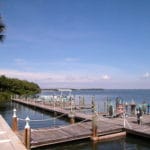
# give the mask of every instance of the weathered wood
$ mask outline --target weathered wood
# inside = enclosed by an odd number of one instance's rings
[[[9,150],[7,149],[12,150],[26,150],[25,146],[22,144],[20,140],[17,136],[11,129],[9,126],[2,117],[0,114],[0,149],[3,150]]]
[[[15,133],[18,129],[18,120],[16,114],[16,109],[13,110],[12,123],[12,129]]]
[[[15,133],[18,129],[18,122],[17,117],[13,117],[12,120],[12,129]]]
[[[103,142],[108,141],[109,141],[122,138],[126,137],[126,132],[119,132],[121,133],[116,133],[102,136],[97,137],[93,137],[92,140],[97,141]]]
[[[31,147],[33,148],[48,145],[52,145],[52,144],[68,142],[81,139],[80,140],[88,138],[90,138],[92,134],[92,130],[91,121],[89,121],[87,122],[78,123],[71,125],[69,125],[58,128],[47,128],[37,129],[31,130]],[[97,135],[99,136],[118,133],[122,132],[123,130],[120,125],[116,125],[112,124],[108,126],[104,125],[106,124],[106,122],[100,121],[98,126],[98,130]]]
[[[32,148],[59,143],[69,142],[75,140],[90,138],[92,134],[92,124],[91,119],[92,121],[92,115],[90,115],[84,114],[80,112],[76,112],[74,116],[76,118],[82,120],[86,120],[86,122],[77,123],[57,128],[45,128],[41,129],[31,130],[31,146]],[[150,138],[150,127],[149,129],[150,123],[150,116],[146,115],[144,115],[142,121],[142,125],[138,125],[137,122],[136,117],[131,117],[125,118],[126,120],[126,126],[123,118],[105,118],[101,115],[98,115],[98,119],[96,124],[97,130],[97,137],[102,140],[103,139],[105,140],[114,136],[118,135],[120,136],[124,130],[128,133],[138,135],[143,137]],[[32,101],[24,101],[17,99],[14,100],[14,101],[39,108],[42,109],[53,112],[57,112],[59,114],[63,114],[67,117],[70,112],[70,110],[66,110],[59,107],[53,107],[45,104],[36,103]],[[20,138],[22,135],[22,133],[20,133]]]
[[[142,121],[142,125],[138,125],[136,116],[126,118],[127,122],[126,123],[125,130],[127,131],[127,135],[129,133],[135,135],[137,135],[143,137],[150,138],[150,115],[143,115]],[[111,120],[112,123],[120,125],[124,126],[123,125],[123,118],[114,118],[112,119],[104,119],[109,122],[109,120]]]
[[[13,101],[26,105],[39,108],[45,110],[52,112],[56,112],[58,114],[65,114],[67,117],[70,112],[70,110],[66,110],[61,108],[62,107],[55,107],[44,104],[41,104],[41,103],[30,100],[31,101],[27,101],[20,99],[12,99]],[[88,114],[84,114],[80,112],[76,112],[74,117],[77,119],[81,120],[88,119],[86,120],[90,120],[92,119],[92,115]]]

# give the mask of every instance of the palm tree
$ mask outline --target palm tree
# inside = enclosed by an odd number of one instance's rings
[[[2,42],[4,38],[4,34],[3,33],[5,29],[5,26],[2,21],[2,18],[0,16],[0,42]]]

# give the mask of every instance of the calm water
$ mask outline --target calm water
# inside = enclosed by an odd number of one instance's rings
[[[83,97],[83,95],[87,103],[91,104],[92,98],[93,95],[95,98],[95,102],[97,107],[97,111],[104,112],[104,100],[105,102],[108,98],[111,99],[113,105],[115,105],[115,101],[116,97],[120,97],[123,101],[124,102],[131,103],[131,100],[134,100],[137,104],[141,104],[145,101],[146,103],[150,104],[150,90],[113,90],[111,89],[107,90],[76,90],[71,93],[75,98],[76,99],[76,103],[78,103],[79,97]],[[59,95],[62,93],[58,92],[43,91],[41,94],[48,95]],[[64,96],[66,93],[66,95],[70,92],[63,92]]]
[[[122,139],[109,142],[100,143],[100,142],[95,143],[95,144],[89,140],[83,141],[79,141],[71,143],[64,144],[41,148],[39,149],[56,150],[107,150],[111,149],[118,150],[150,150],[150,144],[148,140],[142,139],[138,137],[129,136],[125,139]],[[3,104],[0,105],[0,113],[5,119],[8,123],[11,126],[12,111],[14,107],[17,109],[17,115],[18,117],[23,119],[29,116],[31,120],[40,120],[47,119],[47,121],[34,121],[30,123],[30,124],[32,128],[47,127],[51,127],[69,124],[67,119],[62,118],[60,119],[54,119],[54,114],[43,111],[33,108],[29,108],[25,106],[15,103],[6,103],[5,105]],[[96,102],[103,105],[104,101],[108,98],[107,97],[112,99],[113,101],[116,97],[120,97],[125,101],[130,102],[132,98],[133,99],[138,103],[143,103],[141,102],[145,101],[150,104],[150,90],[89,90],[85,91],[75,91],[71,93],[77,97],[80,95],[80,96],[84,96],[87,102],[90,102],[92,96],[95,96]],[[25,122],[21,120],[19,122],[19,129],[23,129],[25,124]],[[51,94],[55,94],[51,92],[43,91],[42,94],[47,94],[45,95]],[[59,92],[55,92],[55,93],[56,94],[60,94]]]

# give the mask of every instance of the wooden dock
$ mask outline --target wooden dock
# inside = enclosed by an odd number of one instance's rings
[[[53,128],[31,129],[31,148],[34,148],[49,145],[60,143],[68,142],[78,140],[84,139],[88,139],[92,137],[92,115],[90,115],[84,114],[80,112],[75,112],[75,117],[81,121],[76,123],[64,126],[56,127],[58,128]],[[146,138],[150,138],[150,115],[143,115],[142,124],[143,125],[139,125],[138,126],[137,121],[135,116],[131,117],[123,118],[105,118],[101,115],[97,115],[96,124],[97,130],[97,134],[98,140],[103,141],[117,137],[121,137],[125,135],[124,130],[128,135],[128,133]],[[70,111],[62,108],[56,107],[55,108],[46,104],[43,104],[32,101],[27,101],[16,99],[13,101],[17,102],[34,107],[35,107],[49,111],[53,112],[57,112],[59,114],[64,114],[67,116],[69,115]],[[19,132],[18,136],[22,139],[23,139],[23,132]],[[85,121],[82,120],[87,120]]]
[[[43,146],[56,144],[61,143],[69,142],[77,140],[88,139],[90,139],[92,135],[92,122],[90,121],[87,122],[77,123],[65,126],[62,126],[58,128],[47,128],[35,129],[31,129],[31,148],[34,148]],[[98,126],[97,134],[102,137],[103,136],[115,134],[122,133],[123,132],[123,128],[121,125],[107,124],[105,123],[107,122],[101,122]],[[19,135],[18,135],[23,141],[23,132],[19,132]],[[121,135],[123,134],[119,134]]]
[[[136,135],[142,137],[146,138],[150,138],[150,115],[143,115],[142,122],[142,124],[140,125],[137,124],[137,119],[134,115],[134,117],[129,117],[125,119],[128,121],[128,122],[125,127],[127,133],[130,134]],[[119,123],[118,124],[122,122],[122,119],[118,118],[115,118],[117,119],[113,119],[115,120],[111,122]]]
[[[14,133],[6,122],[0,114],[0,149],[3,150],[26,150],[26,149],[20,140],[15,133]]]
[[[20,99],[12,99],[13,101],[19,103],[29,106],[38,108],[44,110],[51,112],[56,112],[58,114],[64,114],[64,116],[68,116],[70,112],[71,111],[67,109],[67,110],[60,107],[54,107],[50,105],[38,102],[36,102],[33,100],[28,101]],[[76,111],[74,115],[75,115],[74,117],[79,120],[86,120],[84,119],[88,120],[92,120],[92,115],[88,114],[81,113],[77,111]]]

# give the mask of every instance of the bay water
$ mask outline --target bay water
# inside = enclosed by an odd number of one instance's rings
[[[29,107],[16,103],[12,102],[8,102],[4,104],[0,104],[0,113],[8,123],[11,126],[12,117],[13,113],[13,108],[17,108],[17,115],[19,119],[20,117],[19,124],[19,128],[20,130],[24,129],[25,123],[24,119],[28,116],[32,121],[30,122],[31,128],[52,127],[60,126],[69,124],[69,120],[65,118],[61,118],[57,119],[54,118],[54,114],[34,108]],[[63,144],[59,144],[52,146],[43,147],[37,149],[54,150],[112,150],[110,149],[119,150],[150,150],[150,142],[146,139],[145,139],[138,137],[132,136],[128,136],[124,139],[121,139],[108,142],[99,142],[93,143],[92,141],[88,140],[78,141],[70,143]],[[77,100],[79,96],[84,96],[86,104],[91,102],[92,95],[93,97],[94,95],[96,103],[100,105],[100,111],[103,111],[104,101],[106,101],[108,98],[114,101],[116,97],[120,97],[124,102],[128,102],[129,104],[134,98],[134,100],[137,104],[141,104],[145,101],[148,104],[150,104],[150,90],[142,90],[138,89],[134,90],[111,90],[113,89],[107,90],[101,90],[94,89],[90,90],[76,90],[71,92],[72,96],[73,94]],[[42,91],[41,95],[60,95],[61,93],[57,91],[49,91],[46,90]],[[69,94],[66,92],[62,93],[65,94]],[[39,121],[41,120],[47,120],[45,121]]]

